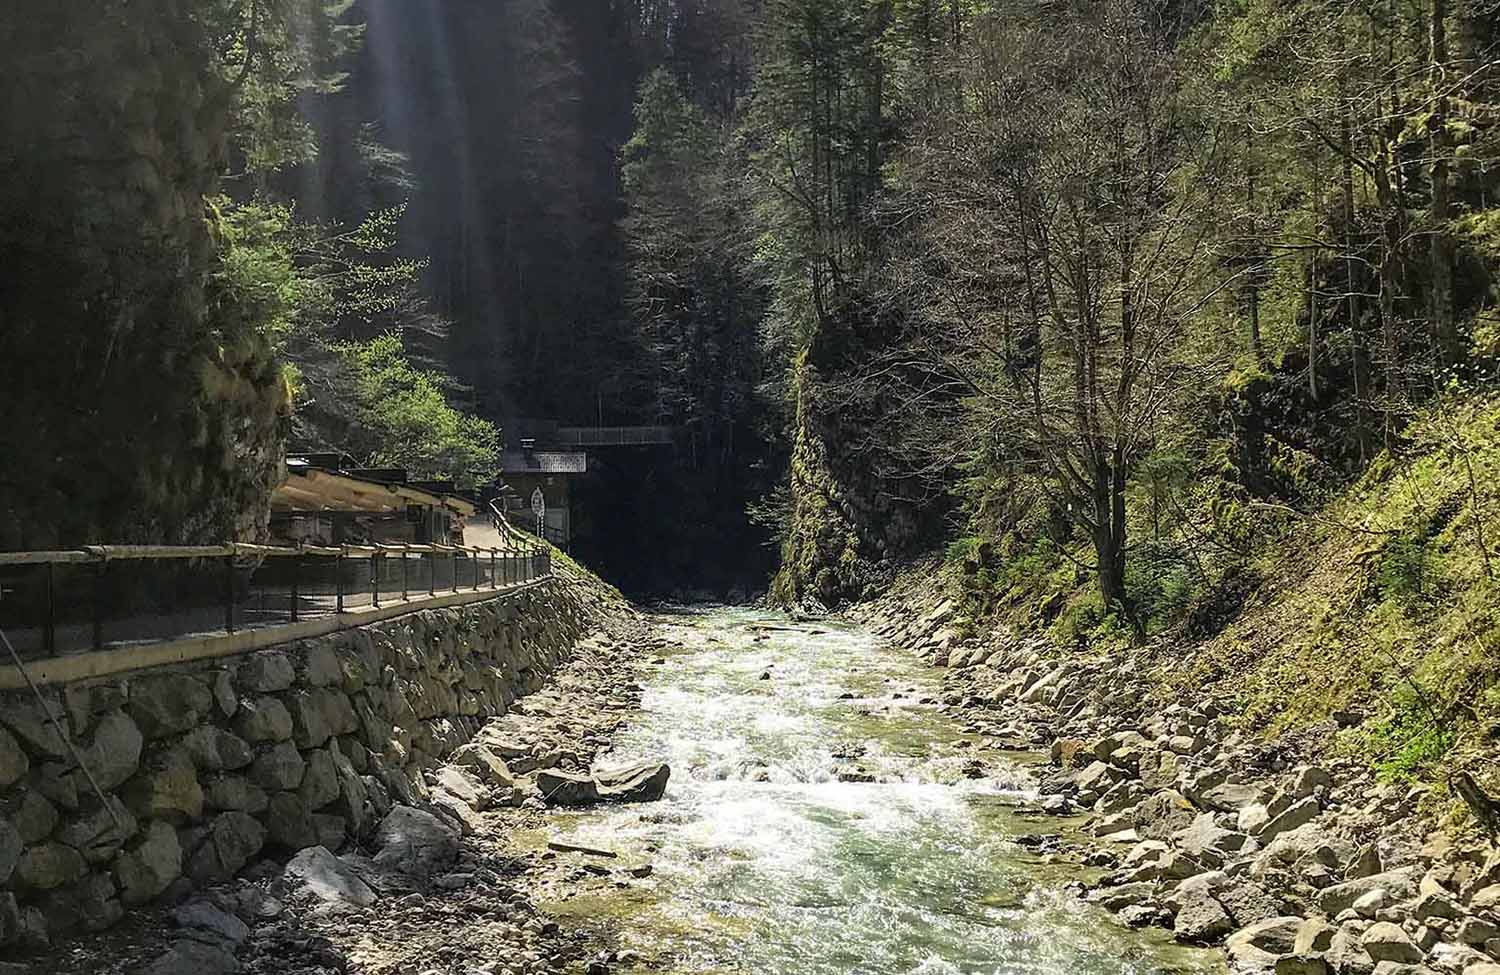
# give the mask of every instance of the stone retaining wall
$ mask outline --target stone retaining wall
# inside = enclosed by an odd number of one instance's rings
[[[234,657],[145,670],[42,690],[46,705],[62,721],[106,800],[104,804],[30,692],[0,695],[0,943],[42,944],[63,931],[106,928],[133,907],[183,886],[226,880],[258,855],[358,841],[394,803],[425,799],[423,772],[470,738],[486,719],[503,713],[517,697],[535,690],[603,614],[602,601],[586,587],[558,579],[467,606],[419,611],[374,625]]]

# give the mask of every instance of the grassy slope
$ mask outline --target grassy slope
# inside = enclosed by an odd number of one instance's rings
[[[1345,729],[1323,737],[1331,749],[1365,759],[1388,776],[1443,781],[1454,768],[1465,767],[1500,795],[1500,769],[1479,760],[1500,737],[1500,582],[1500,506],[1500,395],[1449,397],[1414,420],[1396,450],[1377,459],[1365,476],[1309,516],[1263,507],[1243,508],[1229,545],[1204,539],[1192,556],[1201,572],[1189,595],[1156,620],[1148,658],[1162,698],[1216,695],[1234,704],[1246,729],[1266,733],[1296,732],[1335,718]],[[1023,553],[977,571],[952,568],[950,589],[964,590],[975,630],[1049,631],[1061,651],[1127,649],[1125,629],[1102,614],[1085,573],[1063,560],[1044,561]]]

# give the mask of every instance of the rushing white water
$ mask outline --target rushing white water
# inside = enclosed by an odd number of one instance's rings
[[[1076,871],[1044,862],[1015,843],[1016,836],[1053,827],[1028,821],[1015,809],[1031,780],[1020,760],[1003,761],[979,780],[964,777],[976,744],[930,703],[937,686],[933,672],[857,630],[825,624],[794,624],[768,613],[717,609],[683,612],[671,627],[679,651],[647,678],[643,713],[616,745],[615,761],[666,759],[674,771],[663,803],[558,815],[553,827],[572,842],[612,849],[653,862],[653,895],[574,906],[577,911],[605,911],[617,918],[625,939],[655,956],[665,950],[679,972],[745,971],[773,975],[946,975],[952,973],[1079,975],[1221,971],[1215,958],[1122,927],[1104,913],[1062,892]],[[839,781],[838,770],[857,766],[875,782]]]

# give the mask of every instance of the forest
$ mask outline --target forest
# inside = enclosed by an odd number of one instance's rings
[[[37,952],[133,916],[107,939],[48,955],[55,975],[779,973],[1223,973],[1274,975],[1500,975],[1500,0],[2,0],[0,30],[0,614],[5,662],[0,665],[0,944]],[[572,544],[549,546],[543,487],[565,495]]]

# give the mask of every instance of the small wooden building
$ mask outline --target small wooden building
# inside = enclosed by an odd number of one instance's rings
[[[478,513],[476,504],[451,492],[453,485],[408,481],[405,471],[394,469],[367,470],[329,467],[328,455],[289,456],[286,480],[272,494],[271,536],[279,543],[337,545],[346,543],[427,544],[462,544],[464,521]]]

